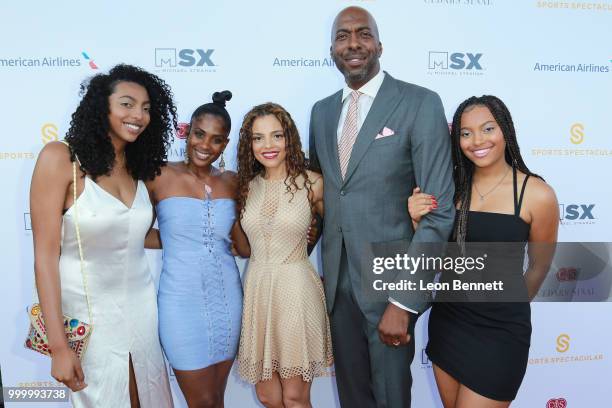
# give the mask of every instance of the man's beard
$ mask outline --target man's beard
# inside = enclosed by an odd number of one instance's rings
[[[337,63],[339,58],[334,57],[333,59],[337,67],[343,67],[343,70],[340,70],[345,78],[346,82],[355,82],[359,83],[364,82],[368,79],[368,73],[372,71],[374,66],[377,63],[375,58],[370,59],[363,67],[358,70],[350,71],[349,68],[342,64]],[[343,62],[343,59],[340,60]]]
[[[345,75],[346,80],[350,82],[362,82],[366,80],[367,78],[368,70],[368,66],[364,66],[364,67],[357,71],[353,71],[353,72],[348,71]]]

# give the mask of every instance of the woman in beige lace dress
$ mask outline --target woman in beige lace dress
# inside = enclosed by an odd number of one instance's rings
[[[330,332],[322,284],[307,255],[307,231],[314,211],[322,215],[323,181],[321,175],[307,171],[297,129],[290,115],[279,105],[268,103],[254,107],[246,116],[241,129],[238,150],[238,170],[240,194],[238,202],[241,213],[241,224],[250,242],[251,257],[245,279],[243,314],[238,360],[240,374],[246,381],[255,384],[258,398],[266,407],[310,407],[310,388],[313,378],[324,374],[333,361]]]

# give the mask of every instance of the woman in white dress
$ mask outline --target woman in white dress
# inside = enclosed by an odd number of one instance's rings
[[[157,238],[151,229],[153,210],[143,180],[154,179],[165,161],[168,141],[176,127],[176,113],[170,89],[161,79],[136,67],[118,64],[107,74],[98,74],[80,87],[84,96],[74,114],[66,138],[67,145],[57,142],[47,144],[39,155],[31,183],[31,210],[37,291],[46,327],[52,358],[51,375],[71,389],[71,401],[75,407],[170,407],[172,401],[166,369],[159,341],[155,287],[144,252],[145,239],[155,242]],[[63,325],[63,314],[91,324],[93,329],[81,361],[68,346]],[[75,222],[77,214],[82,245],[86,280],[82,278]],[[73,201],[73,162],[77,164],[77,207]],[[89,298],[91,316],[88,310],[86,294]]]

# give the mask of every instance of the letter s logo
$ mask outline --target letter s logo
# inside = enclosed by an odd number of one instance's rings
[[[585,135],[584,132],[584,125],[581,123],[576,123],[571,126],[570,131],[570,141],[574,144],[581,144],[584,140]]]
[[[178,65],[185,66],[191,66],[195,65],[196,61],[195,57],[193,56],[193,52],[195,52],[191,49],[181,49],[179,53],[179,57],[181,60]]]
[[[556,348],[557,352],[562,353],[566,352],[569,350],[570,344],[570,336],[567,334],[560,334],[557,338],[556,344],[557,342],[557,344]]]
[[[465,63],[463,59],[464,55],[463,53],[452,53],[450,59],[452,62],[452,64],[450,64],[450,68],[453,69],[458,69],[456,70],[462,69],[465,67]]]

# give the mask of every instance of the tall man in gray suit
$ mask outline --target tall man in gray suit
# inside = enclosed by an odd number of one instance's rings
[[[350,6],[339,13],[333,24],[331,54],[346,83],[343,89],[316,103],[312,109],[310,128],[310,157],[313,167],[320,169],[324,176],[325,213],[322,244],[322,258],[328,311],[330,315],[338,391],[342,408],[372,407],[403,408],[410,407],[412,377],[409,369],[416,349],[411,339],[418,314],[427,309],[428,303],[420,294],[400,291],[389,293],[386,301],[374,301],[361,291],[361,253],[369,243],[402,240],[414,248],[418,243],[447,241],[452,228],[454,216],[452,175],[449,134],[442,104],[438,95],[428,89],[397,80],[380,69],[379,58],[383,51],[375,20],[365,9]],[[438,198],[439,207],[422,219],[417,230],[413,230],[407,208],[407,200],[415,186]]]

